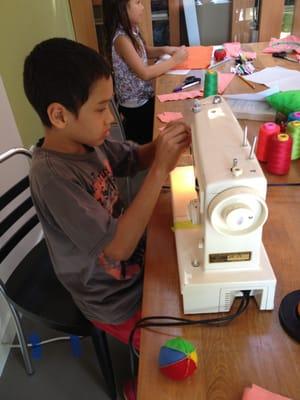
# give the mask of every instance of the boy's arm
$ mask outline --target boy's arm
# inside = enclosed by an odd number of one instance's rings
[[[153,142],[142,145],[139,146],[137,150],[138,158],[139,165],[141,169],[145,169],[150,167],[154,159],[155,155],[156,143],[157,145],[158,138],[153,141]]]
[[[169,172],[174,168],[179,157],[183,150],[190,145],[190,129],[182,122],[168,126],[159,137],[156,142],[154,159],[147,175],[138,193],[131,204],[122,216],[119,218],[115,235],[111,242],[104,248],[104,254],[116,260],[125,260],[130,257],[143,233],[151,216],[162,186]],[[147,147],[143,148],[148,152]]]
[[[115,41],[115,48],[120,57],[122,57],[127,64],[138,77],[146,81],[157,77],[165,73],[174,67],[178,64],[184,61],[187,57],[187,51],[185,46],[180,46],[176,52],[171,56],[171,58],[160,63],[152,65],[145,65],[128,37],[124,35],[118,37]]]

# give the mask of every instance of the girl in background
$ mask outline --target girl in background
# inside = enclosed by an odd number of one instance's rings
[[[154,93],[151,80],[165,73],[187,58],[187,51],[185,46],[177,47],[164,46],[162,47],[150,47],[146,45],[139,31],[138,25],[142,21],[144,8],[141,0],[103,0],[104,23],[106,32],[106,47],[107,55],[112,65],[114,73],[115,91],[119,106],[119,110],[123,115],[124,118],[123,123],[127,140],[132,140],[140,144],[148,143],[152,140],[153,128],[154,106]],[[155,59],[165,54],[169,54],[170,58],[157,64],[148,65],[148,59]]]

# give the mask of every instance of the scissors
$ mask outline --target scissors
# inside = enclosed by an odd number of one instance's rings
[[[279,52],[272,53],[272,57],[279,58],[281,58],[289,61],[298,63],[299,62],[295,59],[287,56],[287,52],[283,51]]]
[[[183,84],[174,88],[173,92],[178,92],[190,87],[197,85],[201,83],[201,78],[200,78],[193,76],[189,76],[184,80]]]

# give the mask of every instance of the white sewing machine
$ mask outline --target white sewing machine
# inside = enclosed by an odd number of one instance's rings
[[[225,100],[219,96],[213,96],[194,103],[192,119],[192,142],[194,166],[178,167],[171,173],[172,198],[175,235],[181,290],[183,298],[184,314],[229,311],[235,297],[241,295],[241,290],[250,290],[261,310],[273,310],[276,280],[262,241],[262,227],[268,217],[268,210],[265,202],[267,185],[266,179],[254,154],[255,142],[250,149],[246,136]]]

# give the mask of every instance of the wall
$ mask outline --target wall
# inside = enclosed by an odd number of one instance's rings
[[[1,139],[0,144],[0,154],[11,148],[16,147],[21,147],[22,143],[8,99],[4,87],[3,83],[0,76],[0,135]],[[16,156],[0,164],[0,197],[16,182],[22,179],[28,173],[29,165],[28,160],[23,156]],[[9,353],[10,347],[2,343],[12,343],[15,335],[15,328],[6,304],[0,295],[0,377]],[[13,269],[14,262],[21,262],[22,256],[19,251],[13,251],[1,262],[0,275],[0,279],[5,282]],[[0,220],[2,221],[14,210],[9,205],[0,210]],[[9,231],[1,236],[0,241],[0,247],[2,247],[3,243],[14,234],[11,229]],[[21,196],[14,202],[14,206],[18,205],[25,199]],[[35,236],[34,240],[38,239]]]
[[[24,144],[27,147],[34,143],[38,137],[42,136],[43,130],[42,126],[37,116],[25,97],[23,90],[22,77],[23,65],[25,57],[31,50],[35,44],[45,39],[56,36],[65,37],[73,39],[74,35],[68,0],[1,0],[0,5],[0,74],[2,78],[16,122],[19,131]],[[6,132],[0,132],[0,140],[5,141]]]
[[[73,39],[74,35],[68,0],[0,0],[0,153],[12,147],[18,147],[24,144],[27,148],[43,134],[43,128],[35,112],[25,97],[23,90],[22,75],[24,60],[35,44],[45,39],[55,36],[67,37]],[[1,343],[12,343],[15,333],[15,329],[4,302],[0,299],[0,377],[9,353],[9,347]],[[19,174],[24,174],[28,167],[24,158],[20,157],[13,161],[9,160],[5,165],[5,171],[1,164],[1,190],[4,191],[8,186],[10,179],[14,179]],[[5,279],[10,271],[6,265],[1,265],[0,278]],[[2,85],[1,76],[3,80]]]

